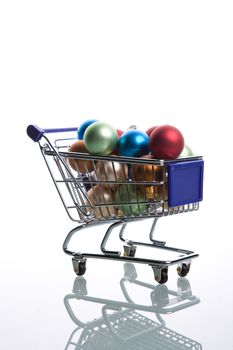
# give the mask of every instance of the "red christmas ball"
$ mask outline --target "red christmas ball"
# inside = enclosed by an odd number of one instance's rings
[[[118,136],[119,139],[120,137],[120,136],[125,132],[119,129],[116,129]]]
[[[118,140],[124,132],[125,131],[119,130],[121,129],[116,129],[118,136]],[[118,147],[117,144],[114,150],[113,149],[112,155],[119,155],[118,152]]]
[[[150,127],[150,128],[146,130],[146,133],[149,137],[151,134],[151,133],[159,126],[154,126]]]
[[[151,134],[150,137],[150,149],[155,158],[162,159],[174,159],[178,157],[182,151],[184,146],[184,138],[182,134],[176,127],[168,125],[158,126]]]

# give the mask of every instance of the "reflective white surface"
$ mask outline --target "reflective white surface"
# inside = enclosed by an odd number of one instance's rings
[[[81,277],[76,278],[73,289],[73,293],[66,295],[64,301],[68,314],[77,327],[71,335],[68,341],[66,349],[72,349],[72,345],[77,349],[152,349],[156,348],[161,349],[182,349],[188,347],[194,349],[202,349],[201,345],[194,340],[167,328],[165,320],[165,315],[175,313],[179,311],[193,306],[199,303],[199,298],[192,294],[191,286],[188,280],[184,278],[178,278],[176,290],[169,290],[166,285],[155,285],[142,281],[137,278],[137,273],[134,265],[127,262],[124,266],[124,276],[119,280],[119,286],[115,287],[121,291],[122,297],[113,299],[101,296],[88,292],[88,282],[85,278]],[[80,310],[79,305],[83,306],[81,301],[84,301],[98,316],[92,320],[83,322],[79,318],[87,315],[86,309]],[[138,297],[140,291],[140,300]]]
[[[86,119],[93,118],[109,122],[116,128],[124,130],[133,124],[146,131],[151,125],[172,124],[183,132],[186,142],[195,152],[204,156],[205,164],[204,187],[204,200],[198,212],[161,219],[158,225],[158,239],[166,240],[168,244],[198,252],[201,256],[193,261],[188,278],[193,295],[200,299],[200,303],[162,316],[167,328],[199,344],[206,350],[233,350],[232,326],[233,322],[232,203],[233,192],[232,179],[232,130],[233,58],[232,41],[233,23],[232,18],[233,6],[230,0],[215,1],[205,0],[188,1],[122,0],[115,2],[107,0],[42,0],[0,1],[0,95],[1,141],[0,203],[1,207],[0,254],[0,350],[65,350],[73,331],[76,344],[83,331],[75,332],[77,325],[71,319],[62,300],[69,294],[74,294],[73,287],[75,280],[70,257],[63,254],[61,247],[66,234],[75,226],[66,216],[37,146],[26,135],[26,126],[33,123],[45,128],[77,126]],[[123,263],[89,260],[85,276],[88,296],[126,302],[119,284],[124,275]],[[74,299],[76,316],[85,322],[101,319],[102,313],[93,302],[86,303]],[[103,232],[94,229],[81,235],[74,244],[77,250],[98,249]],[[151,305],[150,290],[129,283],[130,296],[136,304]],[[138,280],[156,286],[150,266],[136,265]],[[143,223],[131,229],[133,237],[147,238],[148,227]],[[169,271],[168,289],[177,292],[177,271],[172,267]],[[142,314],[153,322],[160,322],[153,313]],[[109,342],[118,342],[111,334]],[[113,247],[119,248],[113,236]]]
[[[232,310],[232,294],[231,255],[221,249],[217,251],[200,249],[200,257],[192,261],[190,272],[186,278],[181,278],[177,275],[175,266],[169,267],[169,281],[164,285],[160,285],[154,280],[151,266],[136,264],[127,264],[113,261],[88,259],[86,274],[82,277],[76,277],[73,271],[70,257],[65,255],[58,249],[58,245],[55,241],[52,250],[51,239],[48,243],[50,247],[40,245],[36,255],[31,252],[17,263],[13,262],[1,266],[1,311],[0,315],[1,329],[0,345],[2,349],[33,349],[37,350],[62,349],[165,349],[231,349],[233,345],[231,333],[233,319]],[[46,238],[42,233],[41,238]],[[90,240],[90,235],[86,240]]]

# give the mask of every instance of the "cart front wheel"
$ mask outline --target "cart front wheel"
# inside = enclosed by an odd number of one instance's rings
[[[77,276],[83,276],[85,274],[86,270],[86,259],[81,260],[77,260],[74,258],[72,259],[74,272],[75,272]]]
[[[167,266],[163,267],[158,267],[152,266],[153,271],[154,273],[154,277],[157,282],[161,284],[163,284],[167,282],[168,280],[168,268]]]
[[[191,262],[187,263],[181,263],[181,264],[177,266],[177,272],[180,277],[184,277],[188,274],[190,270]]]

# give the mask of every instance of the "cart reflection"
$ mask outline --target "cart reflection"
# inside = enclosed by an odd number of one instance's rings
[[[70,317],[77,326],[71,335],[64,350],[148,350],[152,349],[175,350],[187,349],[194,350],[202,350],[201,344],[193,340],[166,327],[165,322],[162,315],[174,313],[199,303],[200,299],[193,295],[189,281],[185,278],[178,278],[176,291],[168,289],[167,285],[154,285],[138,280],[135,265],[127,262],[124,266],[124,276],[120,281],[120,286],[124,297],[124,301],[111,300],[88,295],[87,288],[87,281],[82,277],[77,277],[74,282],[73,293],[65,296],[64,300],[65,306]],[[73,301],[78,302],[82,301],[101,305],[101,316],[90,321],[86,322],[81,321],[80,316],[73,310],[72,305]],[[135,302],[132,290],[132,286],[139,286],[145,289],[150,294],[150,305],[145,305]]]

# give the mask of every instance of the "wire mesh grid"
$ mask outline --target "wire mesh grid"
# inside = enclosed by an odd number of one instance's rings
[[[114,156],[95,156],[84,153],[70,152],[69,149],[74,139],[62,139],[56,140],[53,146],[45,136],[47,143],[41,146],[41,150],[54,182],[64,206],[69,216],[73,221],[82,222],[131,219],[135,218],[156,217],[182,213],[199,209],[199,203],[193,203],[171,207],[168,206],[168,181],[167,162],[160,160],[141,158],[133,158]]]
[[[133,311],[126,311],[121,315],[117,312],[108,317],[112,330],[107,326],[105,320],[102,318],[98,320],[98,324],[95,322],[93,326],[87,326],[78,337],[78,339],[75,339],[75,331],[72,335],[66,347],[67,350],[100,350],[98,349],[107,350],[121,350],[125,349],[132,350],[150,350],[154,349],[161,350],[202,350],[201,344],[172,330],[132,310]]]

